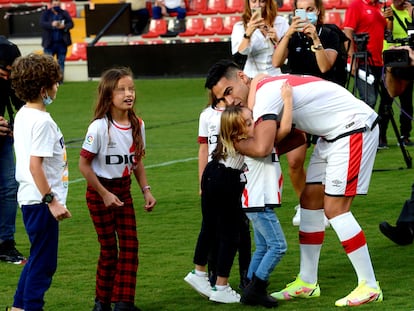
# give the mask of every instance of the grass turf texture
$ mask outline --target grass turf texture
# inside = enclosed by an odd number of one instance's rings
[[[137,112],[146,121],[147,145],[147,155],[145,159],[148,179],[158,203],[153,213],[144,213],[142,195],[135,181],[132,186],[137,217],[140,245],[139,257],[140,261],[137,281],[136,304],[144,310],[264,310],[264,308],[236,305],[217,305],[201,297],[183,281],[184,276],[193,268],[192,259],[201,219],[198,190],[197,151],[198,118],[207,98],[202,79],[161,80],[136,80]],[[60,223],[59,263],[52,285],[46,295],[45,310],[76,311],[93,310],[95,276],[98,248],[95,232],[89,216],[85,201],[85,183],[77,168],[80,146],[92,115],[97,83],[92,81],[82,83],[68,82],[60,87],[56,101],[48,109],[63,131],[67,143],[71,184],[67,204],[74,217]],[[390,149],[378,151],[368,196],[355,198],[352,210],[365,232],[376,274],[384,293],[384,302],[361,306],[358,310],[414,310],[412,280],[414,273],[414,246],[398,247],[379,233],[378,224],[384,220],[394,223],[405,200],[409,198],[412,184],[414,180],[412,170],[405,169],[405,164],[394,133],[390,127],[388,135]],[[333,230],[327,229],[319,266],[320,298],[308,300],[295,300],[280,303],[279,310],[335,310],[334,301],[344,296],[356,287],[356,276]],[[270,291],[279,290],[293,280],[299,269],[299,252],[297,227],[292,227],[293,208],[298,201],[293,192],[287,173],[286,160],[282,157],[281,162],[285,176],[282,208],[276,210],[285,232],[289,247],[288,252],[272,274],[270,280]],[[0,262],[0,308],[11,304],[22,266],[16,266]],[[16,240],[18,249],[27,256],[30,248],[19,210],[17,218]],[[237,258],[230,279],[231,285],[236,289],[239,281]]]

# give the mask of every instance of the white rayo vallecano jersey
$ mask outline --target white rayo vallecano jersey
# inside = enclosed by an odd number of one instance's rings
[[[118,178],[130,175],[134,166],[135,156],[134,154],[135,150],[132,143],[132,130],[131,126],[124,126],[112,121],[108,129],[108,118],[93,120],[89,127],[82,148],[87,151],[96,155],[92,162],[92,168],[97,176],[109,179]],[[141,120],[141,132],[145,146],[145,129],[144,122]]]
[[[243,208],[258,207],[275,207],[281,204],[281,199],[283,182],[283,178],[279,160],[276,153],[273,153],[264,158],[252,158],[245,156],[245,162],[247,166],[247,170],[245,173],[247,181],[242,198],[242,204]]]
[[[208,161],[211,161],[211,155],[215,148],[216,148],[219,135],[220,126],[222,111],[223,113],[224,108],[214,108],[210,106],[202,111],[199,118],[199,124],[198,139],[201,143],[202,138],[206,138],[208,145],[208,152],[209,156]]]
[[[281,86],[287,80],[292,87],[293,95],[293,122],[297,128],[311,134],[319,136],[329,140],[334,139],[340,135],[358,129],[366,127],[371,127],[378,116],[374,110],[357,98],[346,89],[338,84],[315,77],[310,76],[285,74],[275,77],[268,77],[259,82],[256,89],[255,104],[253,111],[254,119],[256,120],[266,114],[281,114],[283,109],[283,102],[281,96]]]
[[[247,165],[247,170],[245,173],[247,181],[242,199],[242,204],[244,208],[259,207],[263,207],[267,206],[271,207],[275,207],[281,204],[281,198],[283,182],[282,173],[278,157],[274,148],[271,154],[264,158],[252,158],[245,156],[245,162]],[[253,117],[255,122],[264,115],[272,114],[276,120],[277,114],[271,111],[272,106],[267,107],[271,102],[261,102],[259,105],[256,101],[256,105],[253,108]]]

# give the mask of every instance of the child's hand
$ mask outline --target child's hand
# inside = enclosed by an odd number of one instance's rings
[[[144,208],[147,212],[151,212],[156,204],[157,203],[155,198],[153,197],[151,192],[149,191],[145,191],[144,193],[144,197],[145,203]]]
[[[118,197],[112,193],[108,191],[103,197],[104,205],[107,207],[119,207],[124,205],[125,204],[121,201],[120,201]]]
[[[52,202],[48,204],[49,209],[54,218],[58,221],[59,221],[63,220],[67,218],[71,218],[72,216],[68,209],[63,205],[61,204],[54,198]]]
[[[282,84],[281,89],[281,96],[284,102],[292,98],[292,88],[288,81],[286,81]]]

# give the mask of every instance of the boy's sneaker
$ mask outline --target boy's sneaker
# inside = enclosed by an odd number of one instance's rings
[[[218,290],[214,287],[212,290],[209,300],[216,302],[223,303],[239,303],[240,301],[241,296],[229,286],[222,290]]]
[[[212,289],[209,280],[207,276],[198,276],[195,271],[195,270],[190,271],[184,279],[185,283],[186,282],[192,287],[200,294],[205,297],[210,298],[212,291]]]
[[[319,284],[313,284],[307,283],[301,280],[299,276],[297,276],[296,280],[286,285],[285,289],[281,290],[282,291],[272,293],[271,296],[279,300],[289,300],[293,298],[315,298],[320,296],[320,289]]]
[[[371,288],[366,285],[366,281],[362,281],[350,294],[343,298],[336,301],[335,304],[337,306],[358,306],[366,303],[373,302],[379,302],[383,301],[383,294],[378,282],[377,283],[378,289]]]
[[[3,261],[10,263],[17,264],[25,264],[27,260],[26,259],[15,247],[15,241],[13,240],[5,240],[7,241],[3,241],[0,245],[0,260]]]

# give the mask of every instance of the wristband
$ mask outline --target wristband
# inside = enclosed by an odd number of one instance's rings
[[[147,186],[142,187],[141,191],[142,189],[142,193],[145,193],[146,190],[151,190],[151,187],[149,185],[145,185]]]
[[[249,39],[250,39],[251,36],[250,36],[245,33],[243,36],[244,38]]]

